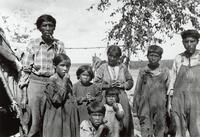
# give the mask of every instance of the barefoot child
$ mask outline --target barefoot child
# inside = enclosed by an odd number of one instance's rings
[[[166,107],[166,98],[168,86],[169,76],[169,72],[168,68],[161,68],[159,62],[162,56],[163,50],[162,48],[156,45],[150,45],[148,49],[147,57],[149,62],[147,66],[141,69],[140,69],[138,78],[135,90],[134,99],[134,103],[133,105],[139,119],[141,128],[141,133],[142,137],[147,137],[152,136],[159,137],[163,137],[164,135],[166,123],[165,117],[167,112]]]
[[[79,81],[78,82],[74,84],[73,89],[74,94],[77,99],[78,106],[78,110],[80,115],[80,122],[89,118],[89,116],[87,112],[87,107],[89,104],[90,103],[95,100],[101,101],[102,100],[102,96],[101,93],[96,86],[90,81],[94,78],[94,74],[91,66],[87,65],[83,65],[79,67],[76,73],[77,77]]]
[[[44,117],[43,130],[43,137],[79,137],[79,124],[78,115],[74,98],[72,96],[72,84],[69,78],[69,76],[68,72],[70,68],[71,64],[71,62],[68,56],[64,54],[58,54],[53,60],[53,65],[54,63],[56,73],[52,76],[50,78],[50,82],[47,84],[45,92],[46,96],[46,109]]]

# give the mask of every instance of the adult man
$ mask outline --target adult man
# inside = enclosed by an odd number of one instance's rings
[[[199,86],[200,78],[200,51],[196,49],[196,47],[199,41],[200,35],[197,30],[186,30],[181,33],[182,39],[183,44],[186,50],[182,53],[176,56],[176,57],[173,64],[172,71],[171,81],[169,87],[168,95],[171,96],[172,102],[172,116],[174,116],[176,124],[177,129],[176,132],[176,136],[179,137],[185,137],[186,135],[186,130],[188,130],[190,134],[191,137],[195,137],[200,136],[200,128],[199,124],[200,118],[200,107],[199,109],[200,101],[200,84]],[[173,95],[173,100],[172,98]]]
[[[31,112],[31,121],[30,126],[28,132],[28,136],[30,137],[41,136],[41,123],[43,112],[44,105],[43,94],[44,89],[49,77],[54,73],[54,68],[52,60],[56,54],[63,53],[65,53],[64,46],[64,44],[60,41],[54,38],[53,35],[56,26],[56,22],[55,18],[50,15],[44,14],[46,15],[42,15],[37,19],[36,24],[37,28],[42,34],[43,35],[39,38],[32,40],[27,47],[23,60],[23,70],[24,74],[21,81],[20,88],[24,88],[28,82],[27,93],[27,94],[23,95],[23,104],[25,104],[28,100],[28,107],[30,108]],[[27,83],[27,78],[29,79]]]

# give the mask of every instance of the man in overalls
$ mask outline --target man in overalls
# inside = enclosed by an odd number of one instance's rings
[[[200,106],[199,108],[200,102],[200,51],[195,48],[198,44],[200,35],[197,30],[186,30],[181,33],[182,41],[183,45],[186,50],[178,55],[176,57],[173,64],[172,70],[171,81],[169,87],[168,94],[171,98],[171,102],[168,107],[168,111],[169,110],[171,109],[172,115],[175,119],[176,125],[176,137],[185,137],[186,135],[186,130],[188,130],[190,134],[190,137],[196,137],[200,136]]]

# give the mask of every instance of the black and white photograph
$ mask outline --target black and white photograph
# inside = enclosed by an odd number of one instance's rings
[[[199,43],[200,35],[200,1],[194,0],[0,0],[0,137],[200,137],[200,47]]]

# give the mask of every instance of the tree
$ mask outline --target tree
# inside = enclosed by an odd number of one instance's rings
[[[130,52],[135,53],[139,50],[145,50],[146,45],[152,44],[163,43],[167,37],[172,38],[174,34],[179,32],[183,30],[183,25],[191,22],[192,26],[198,30],[200,29],[199,17],[200,17],[199,10],[200,12],[200,1],[194,0],[97,0],[97,3],[92,5],[89,9],[91,9],[96,6],[99,11],[104,11],[108,9],[112,4],[117,3],[123,5],[119,7],[112,12],[110,16],[114,16],[120,13],[122,18],[117,22],[112,22],[113,26],[108,35],[108,44],[110,44],[112,40],[116,44],[122,43],[124,51],[128,51],[130,56]]]

